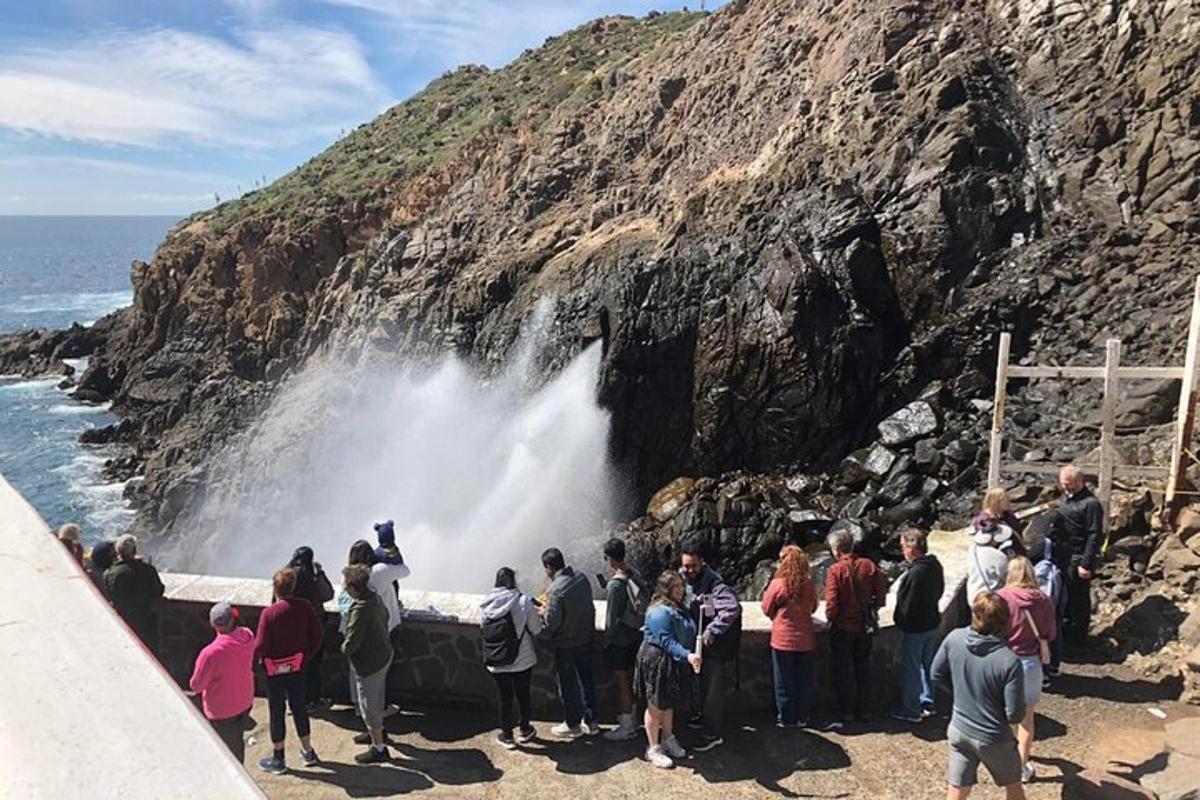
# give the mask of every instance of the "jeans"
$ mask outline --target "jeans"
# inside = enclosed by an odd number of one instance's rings
[[[856,716],[861,717],[866,715],[870,690],[870,655],[873,638],[864,632],[848,632],[834,629],[830,633],[832,679],[839,713],[843,720]]]
[[[808,721],[811,701],[813,672],[816,658],[815,651],[800,652],[771,649],[777,712],[777,721],[786,724]]]
[[[709,737],[720,737],[722,733],[725,713],[726,675],[730,663],[718,657],[705,655],[703,659],[700,677],[701,701],[701,713],[704,730]]]
[[[503,735],[511,737],[514,724],[518,724],[521,731],[528,731],[531,727],[531,684],[532,668],[520,672],[510,673],[493,673],[497,688],[497,693],[500,715],[500,730]],[[519,709],[519,719],[514,721],[514,695]]]
[[[900,693],[896,710],[905,715],[913,717],[919,716],[922,711],[932,711],[934,707],[934,700],[931,676],[931,666],[939,644],[939,630],[935,628],[929,631],[918,633],[902,632]]]
[[[266,679],[268,699],[270,738],[276,750],[281,749],[285,738],[286,711],[285,704],[291,708],[297,733],[301,738],[309,736],[310,727],[306,704],[305,689],[305,676],[303,670],[292,674],[270,676]]]
[[[596,718],[595,710],[596,706],[595,689],[593,674],[593,645],[589,644],[572,648],[560,648],[555,650],[555,664],[560,700],[562,706],[565,724],[576,726],[583,722],[594,722]]]
[[[239,763],[244,762],[245,748],[245,741],[244,737],[245,725],[249,712],[247,711],[233,717],[217,720],[210,720],[210,723],[220,738],[230,750]]]

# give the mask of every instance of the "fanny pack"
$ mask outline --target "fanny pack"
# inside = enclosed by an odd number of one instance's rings
[[[290,656],[279,658],[264,658],[263,661],[266,672],[268,676],[288,675],[300,672],[304,661],[304,653],[301,651]]]

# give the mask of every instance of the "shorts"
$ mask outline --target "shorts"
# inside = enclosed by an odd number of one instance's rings
[[[392,663],[390,659],[387,666],[370,675],[363,677],[352,671],[355,691],[354,698],[357,709],[359,715],[370,729],[381,728],[383,723],[383,714],[386,703],[386,680]]]
[[[982,762],[998,786],[1003,787],[1019,783],[1022,775],[1022,765],[1015,738],[995,743],[985,743],[977,742],[965,736],[951,725],[947,731],[949,754],[947,775],[948,783],[954,787],[964,788],[974,786],[977,782],[978,765]]]
[[[1039,654],[1031,656],[1019,656],[1024,675],[1024,694],[1026,706],[1034,705],[1040,701],[1042,690],[1043,668]]]
[[[603,659],[608,670],[614,671],[633,672],[641,641],[628,645],[605,645],[603,649]]]

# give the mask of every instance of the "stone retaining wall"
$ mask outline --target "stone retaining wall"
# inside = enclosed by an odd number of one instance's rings
[[[494,705],[494,683],[482,664],[479,639],[479,595],[401,591],[406,610],[400,637],[402,656],[393,664],[388,681],[389,698],[405,707],[446,707],[491,709]],[[167,591],[160,615],[163,664],[180,683],[186,682],[197,652],[213,638],[206,614],[213,603],[226,599],[239,607],[244,623],[254,628],[262,608],[270,601],[271,587],[267,581],[163,573]],[[755,603],[743,603],[743,636],[739,662],[740,686],[728,703],[731,710],[769,711],[774,709],[768,621]],[[895,691],[899,637],[894,628],[887,624],[876,638],[873,668],[876,677],[872,706],[884,709]],[[335,605],[331,603],[322,677],[329,695],[342,701],[348,697],[347,665],[338,648]],[[535,713],[553,719],[559,712],[550,650],[539,642],[539,659],[533,679]],[[615,687],[599,653],[604,614],[602,601],[597,603],[598,634],[595,667],[598,700],[603,720],[614,720]],[[826,696],[829,677],[826,636],[820,636],[818,703]],[[883,622],[890,623],[890,614],[884,614]]]

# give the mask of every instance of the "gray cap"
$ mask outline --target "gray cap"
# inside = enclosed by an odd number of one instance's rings
[[[209,619],[211,624],[215,627],[226,629],[232,626],[233,622],[237,619],[239,615],[235,607],[227,602],[219,602],[210,608]]]

